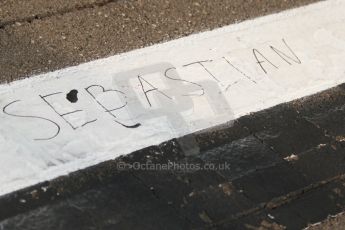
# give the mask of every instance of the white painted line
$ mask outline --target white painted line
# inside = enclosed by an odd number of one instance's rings
[[[4,194],[96,164],[166,140],[226,122],[247,113],[256,111],[329,88],[345,81],[345,0],[330,0],[305,7],[206,32],[169,42],[46,74],[0,86],[0,194]]]

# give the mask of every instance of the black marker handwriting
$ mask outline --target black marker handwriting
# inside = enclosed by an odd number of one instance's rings
[[[41,119],[42,120],[47,121],[54,125],[56,128],[57,129],[54,135],[50,137],[42,138],[37,138],[33,140],[37,141],[50,140],[58,136],[60,132],[60,126],[55,122],[49,119],[43,117],[27,115],[20,115],[7,112],[7,108],[12,105],[18,102],[20,102],[20,100],[16,100],[8,104],[4,107],[3,108],[3,113],[7,114],[6,115],[23,118]]]
[[[114,118],[116,119],[114,121],[119,124],[126,128],[137,128],[141,126],[140,122],[133,125],[128,125],[118,121],[116,115],[111,112],[118,110],[119,110],[127,106],[127,102],[123,103],[125,104],[121,106],[116,108],[110,109],[106,108],[95,96],[90,90],[90,88],[95,88],[93,87],[101,88],[103,93],[108,92],[116,92],[121,94],[125,96],[125,93],[121,91],[117,90],[105,90],[105,88],[103,86],[99,85],[92,85],[85,88],[85,89],[88,94],[95,100],[98,105],[102,107],[105,111],[106,112]]]
[[[156,87],[139,75],[138,74],[138,79],[140,83],[142,90],[144,93],[147,101],[150,107],[152,107],[152,105],[148,97],[148,93],[153,91],[157,91],[157,92],[171,100],[172,100],[172,98],[163,92],[161,91]],[[152,88],[148,90],[145,90],[145,88],[143,84],[143,82],[144,82],[150,86]]]
[[[180,81],[192,84],[198,86],[203,91],[201,92],[203,93],[199,94],[194,93],[196,94],[191,93],[189,94],[184,94],[181,96],[202,96],[206,93],[205,92],[204,88],[200,84],[193,82],[181,79],[175,78],[171,78],[173,77],[168,76],[168,72],[171,70],[176,70],[176,67],[172,67],[170,68],[169,68],[165,71],[164,76],[169,79],[172,80],[176,81]]]

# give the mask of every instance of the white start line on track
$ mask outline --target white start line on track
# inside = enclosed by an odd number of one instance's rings
[[[345,82],[345,0],[329,0],[304,7],[275,14],[168,42],[103,59],[18,81],[0,86],[0,196],[4,194],[84,168],[164,141],[230,121],[250,112],[257,111],[320,91]]]

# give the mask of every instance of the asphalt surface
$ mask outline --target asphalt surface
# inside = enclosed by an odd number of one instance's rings
[[[308,230],[325,230],[340,229],[344,229],[345,223],[345,214],[343,213],[337,215],[328,217],[325,221],[315,224],[309,227]]]
[[[324,220],[329,216],[345,211],[345,143],[345,83],[327,91],[242,117],[233,123],[190,135],[141,150],[115,160],[106,162],[52,181],[43,183],[0,198],[0,229],[166,229],[300,229]],[[150,170],[121,169],[117,166],[121,163],[131,164],[135,162],[143,164],[164,163],[172,162],[204,165],[209,164],[228,163],[231,167],[214,170]],[[190,148],[198,149],[197,154],[190,154]],[[186,147],[186,143],[193,144]]]
[[[178,0],[173,1],[159,0],[116,0],[110,1],[102,0],[64,1],[60,0],[46,1],[41,0],[19,1],[1,1],[0,20],[0,82],[7,82],[34,74],[46,72],[123,52],[157,43],[166,41],[202,31],[208,30],[248,19],[315,2],[317,0],[250,0],[246,1],[236,0],[216,0],[210,1],[196,0],[192,1]]]
[[[16,1],[10,0],[5,0],[1,2],[0,15],[1,21],[0,26],[2,27],[17,23],[18,22],[31,21],[35,19],[41,19],[56,14],[61,14],[77,10],[84,8],[89,8],[95,5],[101,5],[110,2],[105,0],[74,0],[70,1],[56,0],[52,1],[36,0]]]

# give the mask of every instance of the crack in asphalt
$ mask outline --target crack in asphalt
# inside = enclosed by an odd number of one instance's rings
[[[3,21],[2,23],[0,20],[0,30],[2,30],[9,26],[14,25],[18,23],[31,23],[34,21],[39,20],[43,20],[47,18],[50,18],[57,15],[64,15],[70,13],[76,12],[77,11],[81,11],[87,9],[91,9],[97,7],[102,7],[108,4],[115,2],[122,1],[120,0],[102,0],[97,2],[84,4],[82,5],[77,4],[73,7],[63,8],[62,9],[51,12],[47,11],[49,12],[40,13],[30,16],[16,19],[12,20]]]

